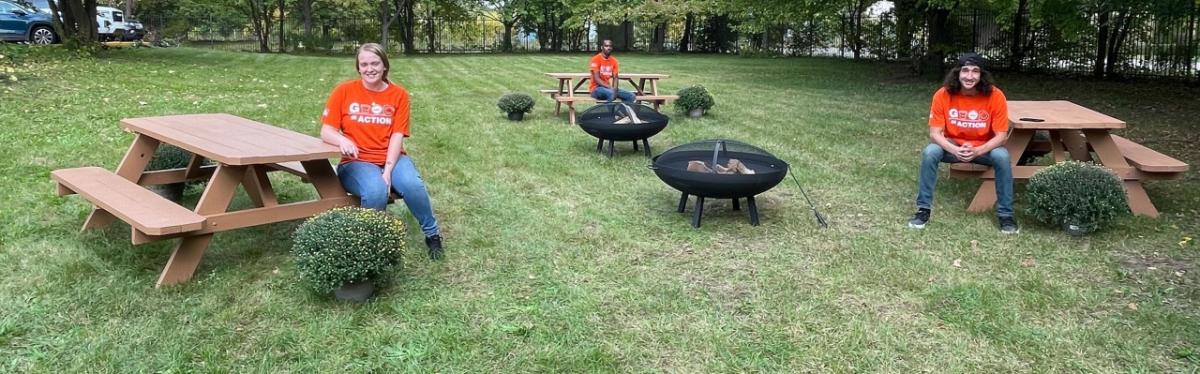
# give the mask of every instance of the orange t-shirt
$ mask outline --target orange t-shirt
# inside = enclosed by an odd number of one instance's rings
[[[618,74],[618,62],[616,58],[610,55],[607,59],[602,53],[598,53],[591,58],[589,72],[598,72],[601,80],[605,83],[611,86],[611,77]],[[599,85],[594,79],[590,83],[589,92],[594,91]]]
[[[389,83],[386,89],[381,92],[369,91],[359,79],[341,83],[331,93],[321,117],[321,123],[339,130],[345,136],[354,142],[358,148],[358,159],[343,157],[341,163],[358,160],[383,165],[386,161],[387,151],[391,136],[396,133],[409,137],[410,109],[409,93],[397,83]]]
[[[1007,132],[1009,128],[1007,105],[1006,97],[999,88],[993,87],[991,95],[974,95],[970,96],[958,94],[951,95],[944,86],[933,95],[932,103],[928,121],[930,128],[945,128],[944,134],[947,138],[958,145],[969,144],[976,146],[982,145],[992,138],[995,134]]]

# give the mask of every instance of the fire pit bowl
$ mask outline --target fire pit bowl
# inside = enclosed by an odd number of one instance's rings
[[[645,105],[624,105],[620,103],[603,103],[590,108],[579,116],[577,123],[584,131],[598,139],[597,151],[601,153],[605,141],[608,141],[608,148],[607,157],[612,158],[616,141],[633,141],[634,151],[638,150],[638,141],[640,140],[645,149],[645,157],[650,157],[651,153],[648,139],[662,131],[667,125],[669,121],[668,117]],[[627,108],[631,109],[635,115],[643,123],[616,123],[629,115]]]
[[[654,157],[651,166],[657,176],[668,185],[682,192],[678,207],[680,213],[684,212],[689,194],[697,197],[692,225],[699,228],[705,198],[733,199],[733,210],[740,210],[739,198],[746,198],[750,217],[750,223],[756,227],[759,223],[754,196],[775,187],[788,173],[789,165],[762,149],[732,140],[706,140],[677,146]],[[729,165],[730,159],[737,159],[754,174],[735,173],[731,174],[689,170],[689,164],[698,161],[713,169],[712,165]]]

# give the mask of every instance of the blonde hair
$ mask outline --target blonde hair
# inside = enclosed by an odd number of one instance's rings
[[[367,43],[360,46],[356,52],[355,65],[356,71],[359,71],[359,64],[358,55],[364,52],[369,52],[378,56],[381,60],[385,69],[382,76],[384,82],[390,83],[388,76],[390,69],[390,65],[389,60],[382,46],[376,43]]]

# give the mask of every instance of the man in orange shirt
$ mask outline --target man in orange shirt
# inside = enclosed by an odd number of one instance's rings
[[[592,97],[598,100],[611,101],[614,99],[614,91],[616,97],[621,99],[625,104],[633,104],[636,99],[635,95],[631,92],[617,88],[619,66],[616,58],[611,56],[613,48],[611,40],[606,39],[601,42],[601,52],[591,57],[589,70],[591,74],[591,81],[589,91]]]
[[[934,187],[936,182],[939,163],[969,162],[994,167],[997,201],[996,212],[1001,233],[1012,234],[1019,232],[1019,227],[1013,215],[1013,198],[1012,167],[1009,154],[1004,145],[1008,136],[1008,115],[1006,98],[999,88],[995,87],[990,73],[983,67],[984,59],[976,53],[968,53],[960,56],[956,65],[946,76],[942,87],[934,94],[928,121],[931,143],[925,147],[920,170],[918,195],[916,201],[918,210],[909,221],[909,226],[916,229],[923,229],[930,219]]]

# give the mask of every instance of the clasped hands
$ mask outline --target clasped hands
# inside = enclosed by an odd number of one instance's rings
[[[969,142],[960,146],[955,146],[955,155],[959,162],[970,162],[979,156],[983,153],[981,149],[977,147],[971,145]]]

